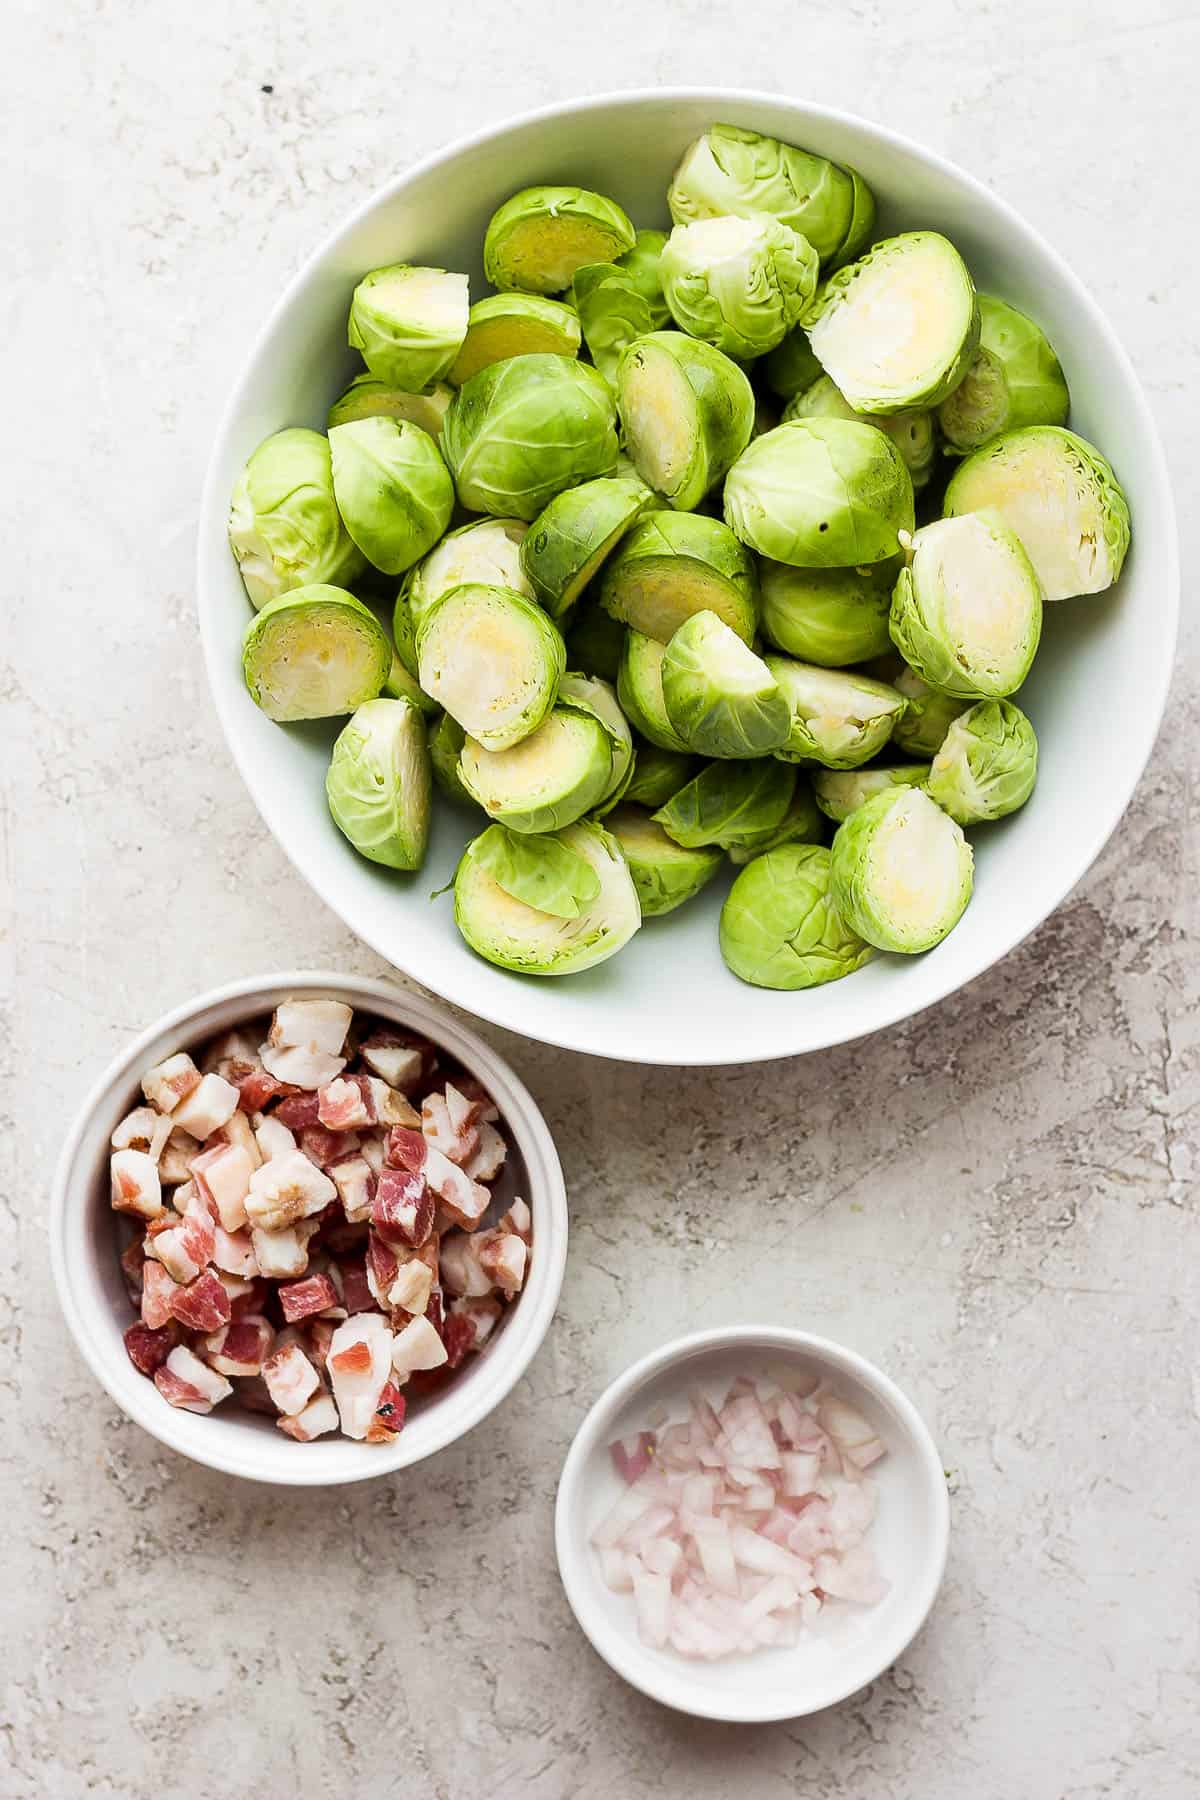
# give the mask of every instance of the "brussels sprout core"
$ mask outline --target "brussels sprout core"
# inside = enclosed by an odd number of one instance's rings
[[[973,885],[973,857],[960,827],[919,788],[892,787],[869,798],[848,817],[835,834],[831,855],[831,892],[834,904],[851,929],[878,949],[906,953],[923,952],[940,942],[958,922],[970,899]]]
[[[900,548],[899,531],[912,531],[914,521],[912,481],[900,453],[887,437],[871,425],[835,419],[811,419],[786,423],[752,442],[730,470],[724,489],[724,518],[739,538],[768,558],[802,567],[845,567],[870,565],[895,555]]]
[[[584,821],[566,828],[557,838],[520,837],[495,824],[467,847],[455,877],[455,920],[464,938],[476,953],[501,967],[536,975],[563,975],[592,967],[619,951],[639,928],[641,917],[637,894],[625,859],[611,834],[594,823]]]
[[[537,729],[507,750],[490,751],[468,736],[457,767],[464,789],[487,813],[517,832],[550,833],[580,818],[600,800],[609,784],[612,762],[608,736],[596,720],[576,710],[556,706]]]
[[[749,443],[754,422],[755,400],[748,378],[735,363],[712,346],[678,332],[656,332],[632,342],[619,359],[616,377],[618,403],[630,454],[640,476],[676,510],[691,511],[722,477]]]
[[[517,289],[537,294],[555,294],[567,288],[577,269],[588,263],[609,262],[635,248],[636,234],[626,214],[616,203],[596,193],[574,186],[544,186],[525,189],[511,197],[491,218],[484,242],[484,266],[487,279],[499,290]]]
[[[705,516],[658,511],[643,519],[627,537],[605,571],[601,587],[601,603],[610,614],[643,634],[667,642],[686,619],[701,610],[716,613],[747,645],[753,639],[756,623],[757,578],[752,558],[725,524]]]
[[[330,435],[333,483],[338,506],[348,531],[370,562],[386,574],[400,574],[412,566],[436,543],[448,526],[454,507],[454,486],[435,441],[419,427],[393,417],[374,416],[334,428]]]
[[[348,337],[351,347],[359,350],[371,373],[392,387],[417,392],[444,378],[457,357],[468,327],[469,296],[467,276],[438,269],[397,264],[370,272],[357,286],[351,302]]]
[[[766,663],[712,612],[699,612],[679,627],[668,645],[662,667],[663,698],[671,724],[691,750],[708,757],[739,759],[769,754],[787,743],[790,725],[790,707]]]
[[[792,991],[823,984],[853,973],[872,955],[872,948],[842,920],[830,896],[830,852],[817,846],[796,844],[777,848],[756,858],[737,877],[723,906],[720,924],[720,949],[729,969],[742,980],[764,988]]]
[[[471,306],[467,334],[449,375],[449,381],[458,387],[487,366],[514,356],[535,353],[550,353],[576,357],[581,345],[580,321],[572,305],[528,294],[511,293],[489,296]]]
[[[380,698],[362,704],[336,740],[326,779],[326,792],[331,815],[339,828],[361,854],[373,861],[395,869],[412,870],[421,867],[428,839],[430,807],[430,767],[421,715],[407,700]]]
[[[790,761],[814,761],[831,768],[854,769],[882,750],[907,704],[895,688],[855,672],[808,666],[784,657],[767,656],[764,662],[787,700],[792,715],[786,745],[775,753]]]
[[[609,386],[595,369],[560,355],[538,353],[518,356],[493,364],[471,377],[460,389],[447,414],[441,442],[463,505],[474,511],[532,521],[558,492],[612,471],[618,454],[613,399]]]
[[[719,847],[685,848],[674,842],[653,819],[639,807],[624,804],[609,815],[606,824],[622,848],[638,895],[643,918],[666,915],[696,895],[718,872],[724,859]]]
[[[918,531],[910,542],[911,563],[898,577],[891,613],[891,635],[908,664],[929,683],[944,692],[965,697],[998,698],[1017,690],[1028,673],[1039,642],[1042,616],[1041,591],[1025,550],[997,513],[991,510],[939,521]]]
[[[329,442],[321,433],[292,427],[269,437],[250,457],[233,491],[228,534],[249,598],[257,609],[281,594],[305,585],[328,584],[339,586],[356,580],[366,566],[364,557],[345,529],[334,496]]]
[[[420,686],[488,750],[507,750],[536,729],[551,708],[565,664],[565,650],[560,634],[539,607],[511,590],[469,583],[454,588],[437,600],[420,621],[417,640]]]
[[[933,761],[926,786],[931,796],[958,824],[967,825],[1005,816],[1021,807],[1032,793],[1036,781],[1038,748],[1035,731],[1025,714],[1011,701],[1002,700],[978,702],[952,723]]]
[[[370,610],[349,593],[332,586],[314,585],[296,589],[269,602],[249,623],[243,641],[243,674],[251,698],[270,718],[282,722],[337,716],[352,712],[364,702],[379,695],[390,668],[392,649],[387,634]]]

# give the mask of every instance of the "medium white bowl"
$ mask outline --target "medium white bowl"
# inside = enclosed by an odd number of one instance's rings
[[[947,161],[880,127],[825,108],[766,95],[713,89],[628,93],[560,104],[453,145],[412,169],[370,199],[312,256],[268,320],[224,415],[210,466],[200,520],[198,597],[204,644],[216,705],[233,754],[265,821],[312,888],[376,951],[447,999],[497,1023],[554,1044],[612,1057],[670,1064],[734,1063],[812,1051],[883,1028],[950,994],[1004,956],[1055,908],[1092,863],[1122,815],[1155,740],[1167,692],[1176,635],[1178,568],[1172,497],[1155,427],[1128,360],[1093,299],[1050,246],[996,195]],[[262,438],[285,425],[323,426],[327,408],[355,367],[345,337],[350,293],[364,270],[401,259],[466,269],[480,292],[482,236],[491,210],[516,189],[535,182],[579,182],[615,195],[640,225],[667,224],[665,188],[683,147],[708,124],[724,119],[780,136],[857,166],[880,196],[882,231],[924,225],[945,231],[964,253],[980,286],[1028,310],[1050,333],[1072,385],[1072,423],[1109,455],[1130,497],[1134,544],[1117,590],[1050,607],[1040,655],[1020,698],[1040,733],[1039,788],[1019,815],[976,832],[977,893],[962,922],[938,949],[922,957],[879,957],[852,978],[796,995],[746,987],[722,965],[716,923],[729,878],[719,879],[681,913],[648,924],[619,956],[589,973],[555,981],[521,976],[479,962],[456,933],[449,895],[430,906],[429,892],[447,882],[480,817],[439,803],[427,867],[415,877],[396,876],[356,856],[329,821],[322,782],[336,725],[278,728],[253,706],[240,679],[240,643],[250,611],[225,535],[229,493],[244,459]]]
[[[807,1332],[781,1327],[739,1327],[702,1332],[675,1340],[638,1362],[603,1393],[581,1425],[565,1461],[556,1503],[556,1550],[564,1588],[577,1620],[597,1652],[629,1683],[664,1704],[693,1715],[728,1722],[761,1722],[799,1717],[835,1704],[870,1683],[902,1653],[928,1616],[944,1573],[949,1533],[949,1507],[942,1463],[930,1433],[913,1405],[886,1375],[855,1352]],[[659,1407],[678,1418],[686,1413],[688,1389],[696,1385],[718,1401],[737,1375],[785,1384],[802,1372],[820,1373],[876,1427],[888,1453],[870,1472],[879,1489],[879,1511],[869,1541],[891,1590],[875,1608],[838,1607],[833,1623],[803,1634],[799,1645],[705,1663],[649,1648],[638,1636],[633,1600],[606,1587],[589,1536],[624,1488],[612,1466],[608,1445],[644,1427]]]
[[[568,1227],[564,1182],[553,1140],[533,1097],[504,1061],[479,1037],[424,1000],[374,980],[306,971],[246,979],[224,986],[173,1011],[141,1034],[109,1066],[85,1100],[62,1152],[51,1197],[50,1234],[53,1272],[62,1309],[79,1348],[98,1380],[127,1415],[167,1446],[214,1469],[255,1480],[301,1486],[342,1484],[394,1472],[419,1462],[468,1432],[508,1394],[534,1357],[552,1320],[564,1273]],[[141,1100],[139,1079],[146,1066],[271,1010],[293,994],[332,997],[429,1037],[480,1079],[497,1103],[509,1138],[512,1189],[527,1198],[533,1216],[533,1251],[527,1285],[484,1350],[467,1359],[447,1390],[414,1406],[400,1436],[389,1446],[369,1446],[338,1435],[299,1445],[283,1435],[268,1418],[222,1407],[204,1416],[171,1407],[129,1361],[122,1338],[132,1318],[118,1262],[114,1218],[108,1203],[109,1136],[116,1123]]]

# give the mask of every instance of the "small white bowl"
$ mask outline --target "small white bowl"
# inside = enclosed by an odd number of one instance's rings
[[[902,1653],[925,1621],[942,1580],[948,1546],[949,1510],[943,1466],[933,1439],[911,1402],[883,1372],[849,1349],[803,1331],[780,1327],[737,1327],[706,1331],[674,1340],[634,1365],[602,1394],[583,1422],[568,1453],[559,1485],[556,1509],[556,1546],[561,1578],[576,1618],[595,1649],[621,1677],[654,1699],[691,1715],[727,1722],[764,1722],[800,1717],[840,1702],[872,1681]],[[879,1510],[869,1541],[891,1590],[877,1606],[838,1608],[835,1622],[802,1635],[799,1645],[707,1662],[649,1648],[639,1637],[632,1597],[607,1588],[589,1535],[623,1491],[607,1446],[643,1427],[663,1407],[673,1419],[685,1415],[687,1391],[695,1385],[719,1400],[737,1375],[787,1385],[805,1371],[821,1374],[876,1427],[888,1453],[870,1472],[879,1487]]]
[[[408,1468],[466,1434],[508,1394],[534,1357],[552,1320],[564,1273],[568,1226],[563,1176],[551,1134],[532,1096],[504,1061],[480,1038],[427,1001],[378,981],[329,973],[300,972],[245,979],[225,986],[176,1009],[141,1034],[109,1066],[85,1100],[62,1153],[51,1198],[50,1233],[53,1272],[62,1309],[79,1348],[100,1383],[133,1420],[169,1447],[211,1468],[255,1480],[305,1487],[348,1483]],[[533,1251],[527,1285],[484,1350],[466,1361],[447,1390],[416,1405],[399,1437],[390,1446],[369,1446],[338,1435],[301,1445],[283,1436],[268,1418],[221,1408],[203,1417],[171,1407],[127,1359],[122,1335],[133,1320],[118,1263],[113,1215],[108,1203],[109,1135],[116,1124],[140,1099],[141,1071],[176,1049],[187,1049],[272,1009],[284,998],[296,995],[329,996],[428,1037],[478,1077],[496,1101],[509,1138],[513,1188],[528,1200],[533,1217]]]

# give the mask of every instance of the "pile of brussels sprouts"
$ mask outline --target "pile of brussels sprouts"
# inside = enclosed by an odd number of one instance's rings
[[[955,246],[929,229],[874,240],[875,201],[858,173],[753,132],[716,125],[686,150],[667,195],[674,229],[637,231],[616,202],[575,187],[528,188],[494,213],[483,250],[491,294],[470,304],[466,275],[400,264],[367,273],[351,298],[348,336],[366,366],[330,410],[327,431],[284,429],[253,453],[234,492],[229,534],[255,613],[244,638],[245,683],[257,704],[280,722],[351,714],[333,749],[326,785],[332,819],[359,853],[394,870],[418,869],[426,850],[432,785],[491,820],[465,848],[453,884],[456,923],[473,950],[502,967],[543,975],[581,971],[616,953],[647,918],[675,911],[714,878],[727,856],[740,868],[721,913],[720,949],[734,974],[765,988],[806,988],[853,972],[875,951],[924,952],[954,928],[972,895],[971,827],[1020,808],[1036,781],[1037,737],[1014,699],[1038,650],[1044,602],[1100,592],[1118,578],[1129,539],[1128,506],[1108,462],[1066,426],[1069,393],[1056,355],[1039,327],[1001,299],[979,294]]]

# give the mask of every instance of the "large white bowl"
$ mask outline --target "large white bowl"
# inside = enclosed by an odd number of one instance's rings
[[[1154,424],[1129,362],[1094,301],[1052,249],[1000,199],[942,158],[861,119],[778,97],[732,91],[668,90],[593,98],[546,109],[443,150],[373,197],[310,259],[269,318],[228,406],[212,457],[199,524],[199,609],[216,706],[235,758],[264,819],[310,885],[372,948],[439,994],[495,1022],[549,1042],[610,1057],[675,1064],[733,1063],[817,1050],[890,1025],[951,993],[1005,955],[1045,918],[1087,870],[1121,817],[1154,743],[1172,670],[1178,603],[1177,545],[1168,479]],[[240,643],[250,611],[225,536],[228,495],[243,460],[262,438],[285,425],[323,425],[327,408],[355,367],[344,337],[350,292],[364,270],[401,259],[466,269],[480,292],[482,239],[490,212],[513,191],[534,182],[579,182],[615,195],[640,225],[665,224],[667,180],[684,146],[707,124],[723,119],[780,136],[857,166],[880,196],[882,229],[935,226],[957,242],[982,289],[1002,295],[1040,320],[1060,353],[1072,390],[1072,424],[1109,455],[1131,499],[1134,545],[1116,590],[1051,607],[1036,667],[1021,696],[1041,739],[1040,785],[1021,814],[978,831],[976,897],[951,937],[923,958],[880,957],[849,979],[797,995],[756,990],[736,981],[719,958],[716,922],[728,881],[717,881],[682,913],[647,925],[621,954],[598,969],[560,981],[521,977],[481,963],[458,938],[449,895],[430,905],[429,892],[447,881],[474,826],[471,815],[439,804],[428,863],[417,877],[395,876],[354,855],[327,815],[322,780],[336,726],[278,728],[256,709],[241,684]]]

